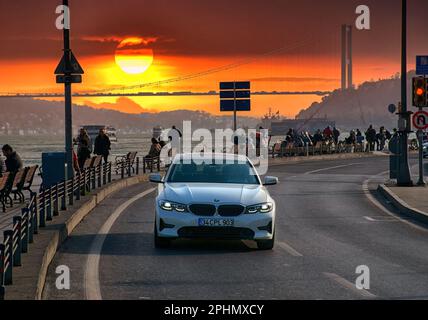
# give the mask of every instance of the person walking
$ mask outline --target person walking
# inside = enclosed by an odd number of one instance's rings
[[[95,141],[94,149],[94,153],[103,157],[105,163],[109,162],[108,161],[108,157],[110,153],[111,147],[111,142],[109,138],[106,133],[106,131],[104,128],[99,130],[99,134],[96,138]]]
[[[19,155],[13,149],[10,145],[7,144],[2,147],[2,150],[3,154],[6,158],[5,162],[6,172],[15,173],[22,169],[23,167],[23,163]]]

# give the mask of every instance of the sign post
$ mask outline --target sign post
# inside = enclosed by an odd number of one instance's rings
[[[237,129],[237,111],[251,111],[251,90],[250,92],[251,87],[250,82],[221,82],[220,85],[220,112],[233,112],[234,131],[238,130]]]
[[[58,83],[64,84],[65,110],[65,141],[66,161],[68,172],[67,176],[70,178],[74,176],[73,171],[73,142],[72,119],[72,96],[71,87],[72,83],[82,83],[82,78],[83,70],[70,48],[70,30],[64,26],[63,31],[64,45],[63,56],[55,71],[56,81]],[[70,20],[69,10],[64,12],[64,19]],[[68,8],[68,0],[63,0],[63,6]],[[69,25],[69,23],[65,25]]]
[[[418,185],[421,186],[425,186],[426,184],[425,179],[424,181],[423,149],[423,144],[424,130],[428,129],[428,112],[422,111],[422,108],[419,109],[421,110],[414,114],[413,119],[413,124],[416,129],[418,129],[417,133],[419,148],[419,178]]]

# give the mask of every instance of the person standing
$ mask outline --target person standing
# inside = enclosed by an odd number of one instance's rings
[[[6,172],[15,173],[22,169],[23,167],[23,163],[20,157],[13,149],[10,145],[7,144],[2,147],[2,150],[3,154],[6,158],[5,162]]]
[[[368,129],[365,134],[366,134],[366,139],[368,143],[366,151],[368,151],[372,152],[375,150],[376,134],[376,130],[374,129],[372,125],[370,125]]]
[[[338,145],[339,142],[340,132],[335,126],[333,129],[333,136],[335,145]]]
[[[85,129],[81,129],[78,138],[77,137],[78,149],[77,154],[80,171],[84,169],[84,165],[87,159],[91,158],[91,152],[90,148],[91,144],[90,138]]]
[[[109,162],[108,161],[108,157],[110,153],[111,147],[111,142],[109,138],[106,133],[105,129],[100,129],[99,131],[99,135],[96,137],[95,142],[94,149],[94,153],[103,157],[105,163]]]

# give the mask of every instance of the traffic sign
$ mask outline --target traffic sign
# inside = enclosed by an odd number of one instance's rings
[[[241,82],[224,82],[220,83],[220,90],[250,90],[250,82],[248,81],[243,81]]]
[[[67,52],[63,56],[54,73],[54,74],[58,75],[65,74],[77,74],[79,75],[84,74],[84,71],[77,59],[71,51]]]
[[[235,109],[235,102],[236,104],[236,111],[251,111],[251,101],[249,100],[221,100],[220,107],[220,111],[223,112],[233,112]]]
[[[61,83],[82,83],[82,76],[80,75],[57,75],[56,78],[56,83],[60,84]]]
[[[390,104],[388,107],[388,111],[393,114],[396,112],[397,108],[395,104]]]
[[[428,129],[428,112],[422,111],[417,111],[413,116],[413,124],[416,129],[423,130]]]
[[[417,56],[416,59],[416,74],[419,75],[428,75],[428,56]]]

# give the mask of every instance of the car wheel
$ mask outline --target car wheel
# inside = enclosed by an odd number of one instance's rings
[[[155,223],[154,232],[154,240],[155,248],[162,249],[170,247],[171,243],[171,240],[166,238],[163,238],[158,236],[157,226]]]
[[[270,240],[257,240],[257,245],[259,250],[272,250],[274,248],[275,240],[275,234],[274,234],[272,239]]]

